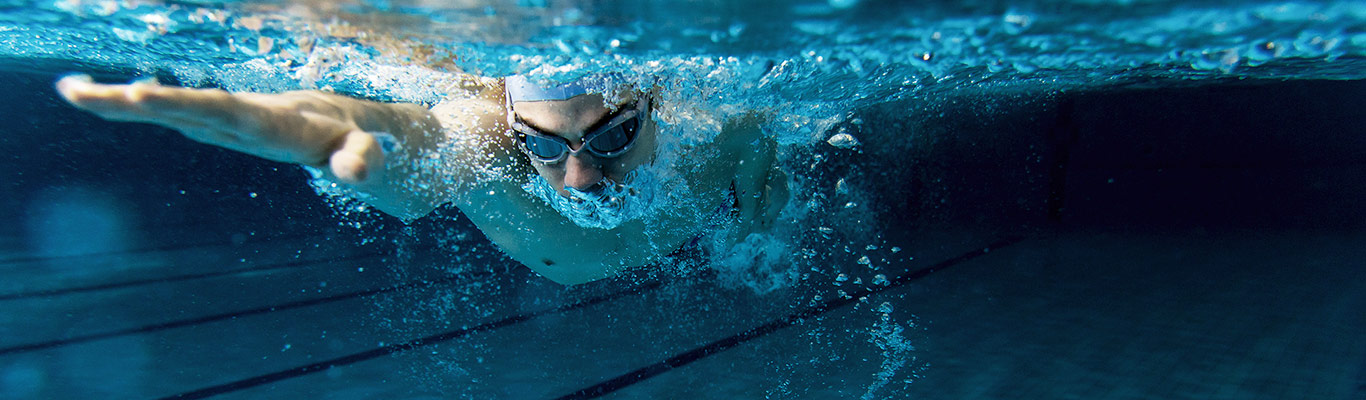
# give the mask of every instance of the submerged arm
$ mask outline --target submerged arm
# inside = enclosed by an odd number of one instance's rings
[[[740,224],[734,240],[743,241],[750,233],[767,233],[771,231],[788,199],[787,175],[777,166],[777,143],[761,130],[762,115],[751,113],[728,122],[716,142],[725,158],[733,161],[726,164],[728,173],[732,173]]]
[[[290,92],[278,94],[232,93],[220,90],[167,87],[153,84],[107,85],[93,83],[83,77],[67,77],[57,83],[58,91],[73,105],[112,120],[152,123],[174,129],[194,140],[276,161],[303,164],[325,170],[334,178],[366,194],[366,201],[381,211],[406,219],[417,218],[449,199],[449,189],[474,179],[470,168],[442,169],[439,163],[424,163],[420,161],[439,157],[442,145],[450,139],[447,132],[463,135],[479,135],[493,117],[485,114],[493,112],[478,99],[468,100],[468,113],[440,116],[419,105],[382,103],[311,91]],[[386,154],[382,142],[386,137],[383,133],[393,138],[401,152]],[[443,125],[462,125],[463,130],[453,131]],[[455,161],[495,162],[491,158]],[[501,146],[497,142],[485,146]],[[479,149],[456,153],[466,154]]]

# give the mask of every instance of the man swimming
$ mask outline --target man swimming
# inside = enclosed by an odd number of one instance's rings
[[[713,231],[721,218],[727,227],[714,234],[724,246],[771,227],[787,198],[785,177],[774,168],[775,144],[759,132],[756,116],[729,122],[714,139],[702,144],[688,144],[660,135],[653,115],[656,100],[650,91],[614,88],[609,77],[592,77],[562,85],[543,85],[520,75],[499,79],[472,78],[459,91],[431,108],[410,104],[375,102],[315,91],[263,94],[169,87],[148,83],[106,86],[75,75],[57,81],[57,89],[69,103],[111,120],[153,123],[175,129],[191,139],[272,160],[315,167],[352,190],[356,197],[384,212],[406,220],[418,218],[447,202],[457,205],[487,237],[511,257],[557,283],[576,284],[606,277],[626,268],[647,265]]]

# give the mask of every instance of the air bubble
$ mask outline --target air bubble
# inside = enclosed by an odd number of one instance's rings
[[[1013,35],[1017,35],[1028,29],[1032,24],[1034,20],[1034,17],[1028,14],[1017,12],[1008,12],[1003,17],[1003,26],[1006,33]]]
[[[731,37],[737,37],[741,35],[747,29],[747,25],[743,23],[738,22],[729,26],[727,31]]]
[[[1240,59],[1237,49],[1226,49],[1221,51],[1207,51],[1197,55],[1195,59],[1191,64],[1192,68],[1198,70],[1218,70],[1227,73],[1231,73],[1237,65]]]
[[[1335,49],[1340,42],[1340,38],[1309,32],[1304,32],[1293,43],[1294,49],[1302,56],[1315,57],[1323,55]]]
[[[1248,66],[1257,66],[1279,57],[1285,52],[1286,46],[1277,43],[1273,41],[1269,41],[1251,46],[1247,52]]]
[[[1037,66],[1024,62],[1014,62],[1012,65],[1016,71],[1026,74],[1032,73],[1038,71],[1039,68]]]
[[[860,144],[858,140],[851,135],[846,133],[840,133],[830,137],[827,141],[827,143],[837,148],[850,149]]]
[[[832,7],[836,9],[846,9],[851,8],[858,5],[862,0],[828,0],[828,4]]]

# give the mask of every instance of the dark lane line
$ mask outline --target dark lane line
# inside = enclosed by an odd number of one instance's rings
[[[400,343],[380,347],[366,351],[272,373],[239,380],[166,397],[161,399],[199,399],[242,390],[324,371],[334,367],[344,366],[400,352],[419,348],[467,336],[476,333],[493,330],[523,322],[545,315],[565,312],[583,308],[615,299],[626,295],[646,292],[657,289],[662,286],[657,280],[638,286],[596,297],[576,303],[530,313],[516,315],[472,327],[459,329]]]
[[[436,280],[422,280],[389,287],[344,293],[326,297],[298,301],[240,311],[205,316],[107,332],[84,335],[43,342],[0,348],[0,356],[34,351],[116,337],[153,332],[207,323],[318,305],[372,295],[420,287],[432,286],[450,283],[460,280],[481,277],[490,273],[477,273],[466,275],[449,277]]]
[[[56,260],[119,255],[126,255],[165,251],[179,250],[200,247],[207,247],[219,245],[231,245],[232,243],[219,238],[211,241],[198,241],[190,243],[173,243],[150,247],[105,251],[89,253],[49,256],[25,256],[9,258],[0,258],[0,264],[14,264],[50,260]],[[285,240],[308,237],[325,236],[327,234],[311,233],[294,233],[270,237],[262,237],[258,240],[248,241],[243,244],[280,240]]]
[[[152,278],[57,289],[47,289],[25,292],[5,294],[0,294],[0,301],[56,296],[69,294],[131,287],[145,285],[211,278],[244,273],[286,269],[338,262],[349,262],[362,261],[384,257],[385,253],[369,253],[341,259],[299,260],[282,263],[275,263],[236,269],[196,274]]]
[[[555,399],[561,400],[574,399],[593,399],[609,394],[656,376],[732,348],[749,341],[802,322],[813,317],[857,301],[858,298],[875,294],[897,287],[986,254],[990,251],[1014,244],[1023,239],[1017,238],[1006,238],[990,244],[982,249],[972,251],[912,272],[892,280],[886,286],[865,288],[862,292],[852,293],[846,298],[833,298],[822,302],[805,310],[742,332],[678,354],[672,357],[586,387]]]

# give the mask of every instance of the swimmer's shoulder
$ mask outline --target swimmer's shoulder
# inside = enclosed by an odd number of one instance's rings
[[[437,90],[445,96],[430,108],[431,114],[440,121],[448,135],[461,136],[491,136],[504,134],[506,112],[503,102],[503,87],[500,79],[461,74],[453,74],[448,82],[444,82]]]
[[[531,168],[522,158],[506,129],[506,117],[502,81],[498,79],[461,75],[449,80],[436,89],[445,95],[443,99],[428,108],[429,115],[440,123],[442,137],[437,140],[443,143],[443,152],[472,167],[501,167],[516,166],[518,171]]]

